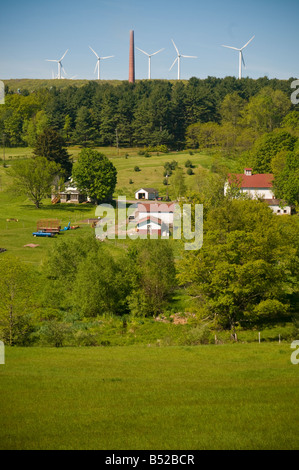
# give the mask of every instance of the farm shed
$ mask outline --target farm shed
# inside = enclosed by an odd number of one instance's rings
[[[152,188],[142,188],[135,192],[135,199],[140,200],[140,199],[149,200],[155,200],[158,196],[158,192],[156,189]]]

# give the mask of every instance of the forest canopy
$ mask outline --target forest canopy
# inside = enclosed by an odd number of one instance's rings
[[[194,77],[187,81],[145,80],[132,84],[124,81],[116,85],[108,82],[100,83],[92,81],[80,87],[71,85],[61,88],[53,87],[30,90],[22,89],[13,94],[7,86],[5,105],[0,107],[0,135],[5,134],[5,142],[7,146],[34,146],[39,136],[48,127],[57,130],[69,145],[79,145],[84,147],[113,145],[130,146],[166,145],[174,149],[180,149],[186,146],[197,148],[204,146],[210,147],[221,145],[230,149],[236,146],[244,150],[252,145],[257,136],[283,126],[293,133],[298,127],[298,112],[290,100],[291,80],[270,79],[266,77],[255,80],[247,78],[239,80],[233,77],[218,78],[210,77],[202,80]]]

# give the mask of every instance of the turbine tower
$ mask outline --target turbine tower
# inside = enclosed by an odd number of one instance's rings
[[[100,80],[100,60],[108,59],[114,57],[114,56],[99,57],[97,53],[90,47],[92,46],[89,46],[89,47],[93,53],[94,53],[97,58],[97,61],[96,66],[94,72],[95,74],[97,69],[98,69],[98,80]]]
[[[146,52],[142,50],[137,47],[136,47],[138,50],[148,56],[148,79],[151,79],[151,57],[155,55],[164,50],[164,48],[159,50],[160,51],[155,52],[151,54],[149,54]]]
[[[134,32],[132,29],[130,32],[130,41],[129,60],[129,82],[131,83],[135,83],[135,64],[134,45]]]
[[[221,46],[224,47],[236,50],[239,52],[239,79],[243,78],[242,77],[242,61],[245,68],[245,63],[243,55],[243,51],[247,46],[254,38],[256,36],[253,36],[243,47],[239,49],[235,47],[223,45]]]
[[[58,74],[57,78],[59,79],[63,78],[61,76],[61,72],[62,70],[66,73],[64,69],[62,64],[62,60],[63,60],[68,51],[67,49],[66,51],[62,57],[60,58],[62,59],[56,60],[52,60],[46,59],[46,61],[55,62],[59,63],[58,64]]]
[[[181,57],[188,58],[198,58],[195,56],[190,56],[184,55],[179,53],[178,49],[173,40],[172,41],[172,42],[176,50],[177,54],[177,56],[169,70],[171,70],[175,63],[178,62],[178,80],[180,80],[180,61]]]

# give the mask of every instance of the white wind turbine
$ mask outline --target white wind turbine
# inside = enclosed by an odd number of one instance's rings
[[[175,63],[178,62],[178,80],[180,80],[180,61],[181,57],[188,58],[198,58],[195,56],[190,56],[184,55],[179,53],[178,49],[173,40],[172,41],[172,42],[176,50],[177,54],[177,56],[169,70],[171,70]]]
[[[224,47],[236,50],[239,52],[239,79],[243,78],[242,77],[242,61],[245,68],[245,63],[243,55],[243,51],[247,46],[254,38],[256,36],[253,36],[243,47],[239,49],[235,47],[223,45],[221,46]]]
[[[90,45],[89,47],[93,53],[94,53],[97,58],[97,61],[96,66],[94,72],[95,73],[98,68],[98,80],[100,80],[100,60],[102,60],[114,57],[115,56],[99,57],[98,55],[91,47]]]
[[[159,50],[158,51],[151,54],[149,54],[146,52],[142,50],[137,47],[136,47],[138,50],[148,56],[148,79],[151,79],[151,57],[155,55],[164,50],[164,48]]]
[[[63,60],[68,51],[67,49],[66,52],[64,54],[61,58],[62,59],[56,60],[52,60],[46,59],[46,61],[55,62],[59,63],[58,64],[58,74],[57,78],[59,79],[63,78],[61,76],[61,70],[62,70],[66,73],[64,69],[62,64],[62,60]]]

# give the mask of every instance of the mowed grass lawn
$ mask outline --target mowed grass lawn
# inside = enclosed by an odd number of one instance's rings
[[[179,347],[150,347],[50,348],[6,348],[6,364],[0,366],[0,449],[88,449],[123,450],[280,449],[297,449],[299,445],[298,429],[299,365],[293,365],[290,360],[291,353],[290,344],[284,343],[234,344],[217,346]]]

